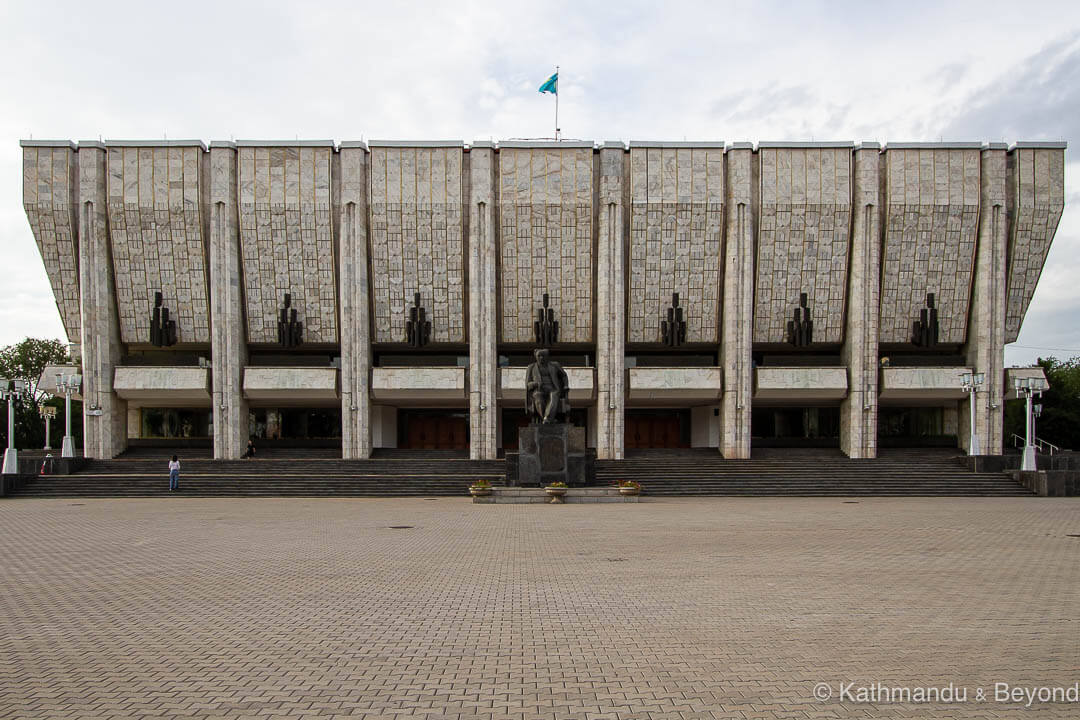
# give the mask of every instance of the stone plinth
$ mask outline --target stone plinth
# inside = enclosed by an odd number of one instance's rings
[[[591,483],[594,477],[594,456],[585,449],[585,429],[567,424],[548,424],[544,425],[529,425],[519,430],[519,453],[507,453],[507,474],[511,485],[541,487],[557,482],[562,482],[571,487],[580,487]]]
[[[474,496],[472,500],[474,504],[531,504],[550,503],[550,498],[542,488],[494,487],[491,494],[486,496]],[[639,502],[639,495],[621,495],[619,489],[614,487],[596,487],[594,488],[570,488],[563,497],[565,503],[575,504],[580,503],[634,503]]]

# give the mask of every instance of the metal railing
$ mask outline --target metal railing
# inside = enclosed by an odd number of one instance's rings
[[[1056,452],[1060,452],[1061,448],[1038,438],[1033,438],[1032,445],[1037,448],[1038,453],[1052,455]],[[1012,434],[1013,443],[1015,448],[1022,449],[1026,441],[1023,437],[1016,434]]]

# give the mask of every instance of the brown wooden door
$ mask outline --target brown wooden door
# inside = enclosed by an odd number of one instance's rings
[[[407,443],[404,447],[415,449],[450,449],[459,450],[468,448],[467,423],[466,418],[448,415],[435,415],[411,414],[408,418]]]
[[[680,418],[677,414],[627,414],[625,421],[625,447],[629,449],[662,448],[678,448],[687,446],[682,439],[682,430]]]

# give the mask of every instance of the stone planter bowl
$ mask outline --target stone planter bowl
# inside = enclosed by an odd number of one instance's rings
[[[620,487],[619,490],[620,495],[627,496],[635,496],[640,494],[640,488],[636,487]]]
[[[471,496],[476,497],[483,496],[487,496],[491,495],[492,491],[491,487],[484,487],[470,486],[469,490]]]
[[[558,487],[545,487],[546,494],[551,498],[550,503],[555,504],[565,503],[563,497],[566,493],[568,488]]]

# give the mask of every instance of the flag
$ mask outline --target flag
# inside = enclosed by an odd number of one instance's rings
[[[551,76],[540,86],[539,91],[541,93],[549,92],[557,95],[558,91],[557,87],[558,83],[558,71]]]

